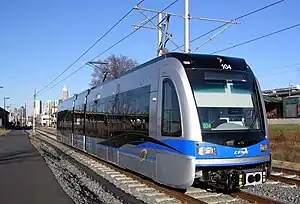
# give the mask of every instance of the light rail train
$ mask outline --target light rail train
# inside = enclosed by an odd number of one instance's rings
[[[57,126],[57,136],[59,140],[121,167],[134,171],[150,178],[162,184],[179,189],[185,189],[198,181],[229,189],[239,188],[244,186],[260,184],[267,181],[271,170],[271,155],[268,134],[268,127],[263,99],[258,81],[244,59],[223,56],[196,54],[168,53],[129,70],[116,79],[108,80],[100,84],[59,103]]]

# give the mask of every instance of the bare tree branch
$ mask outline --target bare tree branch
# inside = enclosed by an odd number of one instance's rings
[[[106,79],[110,79],[119,77],[122,73],[127,71],[138,65],[137,61],[129,58],[126,56],[121,56],[112,55],[105,59],[104,62],[109,64],[100,64],[95,67],[92,74],[92,78],[90,84],[91,86],[95,86],[101,84],[102,81],[106,73],[107,73]]]

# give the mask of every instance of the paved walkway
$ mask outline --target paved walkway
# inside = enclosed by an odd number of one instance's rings
[[[10,134],[5,136],[0,136],[0,203],[4,204],[67,204],[74,203],[63,190],[59,184],[43,159],[29,141],[27,133],[22,130],[15,130],[10,132]]]

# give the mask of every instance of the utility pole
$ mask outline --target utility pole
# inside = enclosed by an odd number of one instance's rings
[[[25,123],[24,126],[28,125],[27,124],[26,117],[27,117],[27,113],[26,103],[26,101],[25,104],[25,109],[24,122]]]
[[[51,120],[50,121],[51,117],[51,112],[50,114],[51,110],[51,106],[50,108],[51,104],[51,101],[49,101],[48,105],[49,117],[49,121],[48,125],[50,128],[50,124]]]
[[[34,94],[33,101],[34,99],[33,108],[33,135],[37,134],[36,133],[35,127],[36,129],[35,125],[36,119],[35,121],[36,113],[35,112],[36,106],[35,102],[36,104],[36,89],[34,90]]]
[[[190,15],[189,10],[190,12],[189,3],[190,3],[189,0],[185,0],[185,7],[184,22],[185,20],[184,27],[184,51],[185,53],[189,53],[190,51]]]
[[[3,103],[4,107],[4,112],[3,123],[5,129],[7,127],[6,122],[7,124],[6,117],[6,99],[11,99],[8,97],[4,97],[4,105]]]

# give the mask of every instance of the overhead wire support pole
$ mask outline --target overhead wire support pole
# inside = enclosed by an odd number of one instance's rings
[[[158,54],[160,57],[160,51],[159,49],[161,48],[163,41],[162,43],[163,38],[162,40],[163,35],[162,30],[162,25],[163,15],[164,14],[160,13],[158,15],[158,26],[157,24],[158,28]]]
[[[36,133],[36,129],[34,128],[36,128],[35,124],[36,126],[35,122],[36,124],[36,111],[35,113],[36,109],[36,89],[34,90],[34,94],[33,101],[34,99],[33,104],[33,135],[37,134]]]
[[[184,28],[184,51],[185,53],[189,53],[190,51],[190,16],[189,9],[190,11],[189,2],[190,4],[189,0],[185,0],[185,12],[184,19],[185,17],[184,21],[185,19]]]
[[[169,14],[165,14],[165,17],[164,15],[161,11],[160,13],[157,13],[158,17],[158,23],[156,26],[156,27],[145,26],[141,26],[144,22],[144,25],[149,22],[150,22],[147,18],[140,23],[139,24],[139,25],[134,24],[135,29],[139,29],[141,28],[157,30],[158,31],[158,35],[157,52],[157,56],[161,56],[164,50],[166,44],[169,38],[167,37],[166,36],[167,40],[164,40],[163,30],[166,30],[167,33],[168,29],[168,28],[170,16]],[[139,11],[138,7],[134,7],[138,9]],[[169,34],[168,35],[169,37]],[[171,35],[170,36],[171,38]]]
[[[224,26],[224,28],[219,31],[219,32],[215,34],[203,43],[197,47],[194,51],[196,51],[206,44],[211,41],[215,38],[220,34],[222,33],[229,28],[232,24],[227,24],[229,25]]]

